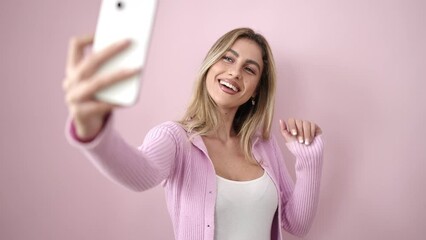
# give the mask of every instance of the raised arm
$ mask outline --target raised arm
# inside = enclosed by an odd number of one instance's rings
[[[286,145],[296,159],[295,169],[296,173],[296,180],[294,183],[286,171],[282,174],[283,186],[281,198],[283,202],[283,206],[281,214],[282,226],[288,232],[297,236],[303,236],[307,234],[314,219],[318,203],[321,178],[323,158],[323,149],[324,145],[320,128],[312,129],[312,135],[307,134],[301,140],[298,134],[303,132],[303,128],[298,130],[296,133],[291,133],[292,128],[281,123],[281,132],[286,131],[282,134],[287,141]],[[276,143],[274,143],[275,150],[277,154],[278,162],[283,165],[280,169],[286,170],[283,158],[281,152]]]
[[[123,69],[107,74],[96,74],[98,69],[129,46],[130,42],[125,40],[111,45],[98,52],[87,54],[85,50],[93,43],[93,36],[87,37],[75,37],[70,41],[66,69],[66,74],[63,84],[65,99],[69,113],[69,119],[66,133],[71,143],[81,149],[90,159],[100,171],[113,180],[137,191],[144,190],[157,185],[169,175],[176,151],[176,142],[168,127],[157,127],[148,134],[142,146],[138,149],[128,145],[113,128],[113,110],[119,106],[99,101],[95,97],[96,92],[117,82],[122,81],[139,72],[141,69]]]

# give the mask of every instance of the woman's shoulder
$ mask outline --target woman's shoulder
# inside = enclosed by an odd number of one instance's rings
[[[159,128],[168,129],[174,131],[181,131],[186,132],[186,131],[182,124],[176,121],[165,121],[155,126],[154,128]]]
[[[157,134],[161,133],[169,135],[175,138],[180,138],[182,137],[187,138],[187,132],[183,126],[178,122],[174,121],[165,121],[167,122],[163,122],[153,127],[149,132],[149,134]]]

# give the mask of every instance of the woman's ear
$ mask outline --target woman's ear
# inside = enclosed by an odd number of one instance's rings
[[[252,98],[256,98],[259,92],[259,86],[257,86],[256,90],[254,92],[251,97]]]

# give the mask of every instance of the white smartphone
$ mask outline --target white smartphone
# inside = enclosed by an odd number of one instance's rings
[[[101,50],[113,43],[125,39],[130,39],[132,42],[128,48],[114,57],[106,63],[98,70],[96,74],[106,74],[114,72],[121,69],[127,69],[141,67],[143,68],[146,58],[156,12],[157,0],[102,0],[94,39],[93,51],[96,52]],[[98,100],[119,105],[128,106],[135,104],[139,96],[140,82],[141,74],[122,81],[100,91],[95,95]]]

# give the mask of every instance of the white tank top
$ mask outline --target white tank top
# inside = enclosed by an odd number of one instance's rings
[[[236,181],[230,180],[217,176],[217,196],[215,210],[215,240],[271,240],[271,228],[274,215],[278,205],[278,198],[277,191],[274,184],[265,170],[262,177],[248,181]]]

